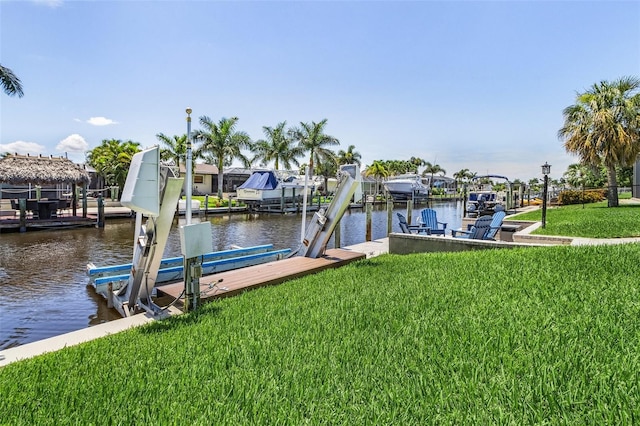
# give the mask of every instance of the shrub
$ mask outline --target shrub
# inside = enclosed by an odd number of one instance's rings
[[[578,190],[565,190],[559,193],[558,202],[561,205],[565,205],[587,203],[593,203],[601,201],[606,198],[606,190],[602,189],[593,189],[584,191]]]

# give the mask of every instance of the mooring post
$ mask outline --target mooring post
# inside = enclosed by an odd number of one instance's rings
[[[412,225],[412,215],[413,199],[407,201],[407,220],[408,224]]]
[[[209,205],[208,201],[209,195],[207,194],[205,194],[205,201],[204,199],[205,205],[205,215],[209,214],[208,213],[208,203]]]
[[[98,228],[104,228],[105,224],[105,216],[104,201],[102,197],[102,195],[99,195],[97,200],[98,214],[97,224]]]
[[[387,235],[391,233],[392,231],[392,222],[393,206],[393,202],[391,199],[387,199]]]
[[[366,241],[371,241],[372,239],[372,207],[373,203],[371,199],[367,199],[366,206]]]
[[[87,217],[87,190],[86,185],[84,186],[82,186],[82,208],[83,212],[82,213],[82,217],[85,218]]]
[[[77,216],[77,200],[78,194],[77,187],[76,182],[72,183],[72,201],[71,199],[72,206],[72,214],[74,217]]]
[[[284,213],[285,209],[285,190],[284,186],[281,190],[281,194],[280,209],[281,213]]]
[[[466,182],[463,186],[463,192],[462,199],[463,203],[462,216],[464,218],[466,213],[467,207],[467,187]]]
[[[19,201],[20,217],[20,232],[26,232],[26,200],[25,198],[21,198],[17,201]]]

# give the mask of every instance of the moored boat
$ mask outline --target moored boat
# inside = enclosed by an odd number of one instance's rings
[[[425,183],[420,175],[416,174],[402,174],[390,178],[383,183],[386,191],[395,199],[410,199],[413,197],[428,197],[429,193],[429,186]]]
[[[283,178],[279,177],[273,170],[262,170],[260,171],[254,171],[250,177],[241,185],[236,190],[237,199],[249,205],[254,205],[274,203],[279,202],[284,199],[284,202],[291,202],[298,199],[301,200],[304,192],[304,184],[299,182],[294,176]],[[307,189],[307,193],[312,193],[312,186],[310,183]]]
[[[468,193],[466,204],[466,213],[467,217],[477,217],[492,214],[497,210],[508,210],[510,207],[508,201],[508,195],[511,191],[511,183],[507,177],[496,175],[485,175],[483,176],[477,176],[473,178],[471,187]],[[493,184],[490,179],[505,179],[507,191],[497,191],[493,189]]]

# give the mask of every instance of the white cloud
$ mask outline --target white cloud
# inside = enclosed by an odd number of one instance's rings
[[[6,153],[4,152],[23,154],[21,155],[30,154],[42,154],[46,148],[44,146],[33,142],[20,141],[16,141],[8,144],[0,144],[0,153]]]
[[[72,134],[61,141],[56,147],[56,151],[67,152],[84,152],[88,149],[89,145],[81,135],[77,134]]]
[[[108,125],[117,124],[117,122],[113,120],[103,117],[92,117],[86,122],[88,123],[95,126],[104,126]]]

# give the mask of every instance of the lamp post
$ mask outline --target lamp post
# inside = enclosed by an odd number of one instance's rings
[[[546,228],[546,213],[547,205],[548,183],[548,176],[550,173],[551,164],[550,166],[546,161],[545,164],[541,166],[544,177],[543,201],[542,210],[542,228]]]

